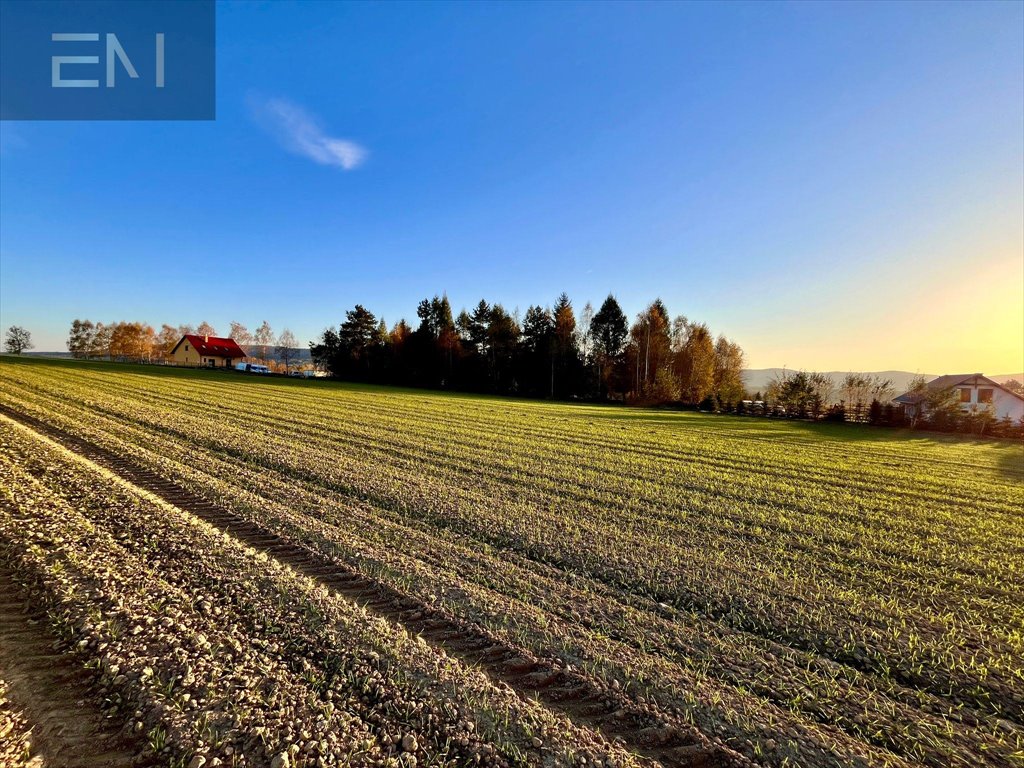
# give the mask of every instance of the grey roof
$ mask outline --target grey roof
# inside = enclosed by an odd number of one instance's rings
[[[927,389],[934,391],[948,389],[966,383],[993,387],[1009,393],[1018,398],[1023,399],[1021,396],[979,373],[972,373],[968,374],[957,374],[940,376],[927,383]],[[894,398],[894,402],[909,404],[915,404],[923,399],[923,394],[907,392]]]

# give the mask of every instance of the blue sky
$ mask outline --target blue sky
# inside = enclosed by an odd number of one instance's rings
[[[630,316],[659,295],[672,312],[707,322],[745,347],[750,365],[830,369],[1015,372],[1024,362],[1024,4],[440,4],[274,3],[219,4],[216,122],[3,122],[0,134],[0,323],[28,326],[40,349],[61,349],[71,318],[199,323],[289,326],[304,343],[359,301],[389,321],[414,318],[418,299],[446,291],[456,309],[486,298],[523,311],[567,291],[578,309],[614,291]]]

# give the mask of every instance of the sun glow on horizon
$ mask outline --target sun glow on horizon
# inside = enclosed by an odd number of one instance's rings
[[[961,262],[961,271],[950,274],[923,269],[917,274],[899,273],[896,292],[904,297],[902,303],[893,303],[892,297],[879,294],[874,304],[869,290],[848,299],[858,310],[851,310],[837,337],[833,328],[824,329],[796,344],[775,343],[768,339],[748,345],[750,368],[787,367],[811,370],[873,371],[902,370],[938,375],[953,373],[1017,374],[1024,371],[1024,254],[1003,251],[999,257],[989,257],[982,263]]]

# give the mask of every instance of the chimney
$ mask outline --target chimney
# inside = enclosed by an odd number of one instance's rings
[[[209,336],[207,333],[204,337],[204,341],[207,345],[209,342]]]

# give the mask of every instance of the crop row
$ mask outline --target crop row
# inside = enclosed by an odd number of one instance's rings
[[[979,662],[990,680],[1004,658],[1010,660],[1010,680],[1019,675],[1019,665],[1011,665],[1021,649],[1012,643],[1022,614],[1015,587],[1020,568],[1010,547],[996,546],[1005,527],[973,525],[974,542],[960,546],[962,552],[976,553],[990,543],[988,561],[964,563],[958,578],[948,563],[910,565],[888,556],[875,567],[839,542],[823,550],[804,550],[792,531],[779,531],[770,520],[787,514],[767,505],[752,504],[762,516],[758,521],[735,522],[721,535],[700,528],[703,521],[729,519],[732,502],[710,497],[701,509],[682,511],[685,539],[660,519],[653,525],[621,516],[602,520],[603,509],[617,510],[614,496],[589,509],[574,498],[569,509],[560,497],[547,498],[546,508],[489,485],[472,489],[441,467],[422,464],[394,467],[399,461],[354,460],[350,452],[331,447],[331,434],[310,430],[300,452],[275,429],[233,420],[211,431],[208,420],[231,413],[229,405],[211,404],[208,414],[198,405],[187,405],[185,414],[174,414],[174,426],[165,426],[167,410],[122,399],[114,414],[117,418],[142,420],[148,429],[169,429],[180,438],[204,444],[219,454],[234,454],[262,470],[273,468],[294,477],[313,478],[330,492],[350,491],[418,519],[429,516],[436,527],[464,532],[504,548],[516,548],[546,562],[566,563],[619,586],[718,618],[729,617],[743,600],[753,600],[755,613],[764,591],[756,588],[747,595],[729,594],[722,584],[741,590],[753,571],[759,580],[782,581],[782,595],[772,594],[770,600],[789,602],[778,613],[811,612],[818,608],[830,622],[837,614],[879,630],[904,627],[909,611],[921,614],[904,644],[917,648],[898,655],[910,672],[922,663],[971,665],[970,655],[950,659],[948,648],[975,646],[1009,628],[1010,646]],[[905,556],[912,561],[915,542],[923,552],[932,550],[930,538],[903,537]],[[785,641],[794,633],[786,626],[753,626]],[[817,585],[817,594],[799,595],[800,581]],[[642,562],[628,558],[616,563],[621,550],[642,554]],[[640,547],[622,547],[627,539],[635,539]],[[687,503],[699,502],[700,494],[691,492]],[[887,541],[898,539],[894,532],[884,531]],[[522,523],[547,536],[541,539]],[[339,467],[350,466],[340,478]]]
[[[1012,597],[1022,572],[1013,558],[998,558],[1007,548],[996,546],[1003,526],[1019,521],[1019,515],[1002,519],[991,509],[987,525],[970,525],[957,505],[949,504],[948,521],[961,520],[957,537],[944,537],[942,510],[929,503],[919,516],[893,507],[899,503],[890,501],[877,512],[883,523],[876,527],[868,519],[856,524],[832,518],[844,516],[842,505],[826,506],[830,500],[799,493],[803,510],[755,500],[742,504],[735,500],[741,489],[724,496],[718,491],[667,489],[660,503],[648,502],[629,497],[636,514],[622,509],[622,495],[608,494],[581,500],[574,486],[559,478],[558,502],[567,502],[596,529],[603,523],[658,526],[660,534],[672,534],[672,520],[683,515],[687,533],[715,535],[707,526],[727,526],[717,534],[726,538],[723,545],[743,546],[737,557],[764,563],[767,557],[789,557],[778,563],[780,569],[794,565],[834,571],[836,579],[848,582],[852,567],[860,580],[875,578],[888,587],[901,587],[902,593],[923,591],[922,600],[933,604],[936,592],[952,597],[971,594],[955,581],[984,583],[976,590],[989,611],[992,591],[1000,588],[998,580],[1005,580],[1004,594]],[[345,479],[365,482],[367,465],[386,475],[379,482],[414,481],[417,467],[430,469],[430,478],[455,489],[467,485],[466,474],[452,475],[452,461],[435,466],[410,451],[395,456],[359,455],[347,445],[331,445],[335,438],[326,419],[327,430],[303,423],[302,416],[296,416],[292,427],[270,415],[271,430],[263,419],[254,427],[246,423],[246,414],[235,414],[229,404],[209,403],[209,414],[187,398],[176,406],[188,413],[176,418],[185,424],[207,416],[223,421],[226,415],[237,428],[222,427],[214,450],[231,451],[243,434],[258,428],[260,437],[278,442],[296,429],[295,439],[307,443],[313,451],[325,440],[333,459],[331,482],[344,486]],[[491,484],[476,495],[463,495],[466,506],[478,506],[481,496],[500,498],[524,514],[545,513],[542,503],[556,493],[549,489],[547,498],[536,489],[542,484],[533,476],[504,489]],[[786,547],[772,551],[758,544],[758,538],[775,540],[785,535]],[[147,424],[160,428],[157,420],[168,411],[159,404]],[[121,407],[128,417],[137,417],[137,409],[127,397]],[[989,561],[965,560],[964,553],[989,553]],[[471,462],[480,468],[476,481],[485,473],[494,475],[489,463]],[[886,521],[909,519],[915,528],[889,526]],[[686,547],[688,542],[673,540],[668,544],[673,552]],[[928,546],[914,550],[906,545],[925,538]],[[936,557],[943,538],[950,557]],[[831,525],[822,525],[822,508],[828,508]],[[250,449],[254,461],[274,461]],[[672,500],[684,496],[686,504],[679,510]],[[820,582],[822,573],[809,574]],[[159,400],[159,393],[152,393],[150,399]],[[460,523],[472,524],[474,518]]]
[[[151,751],[177,765],[195,764],[198,757],[215,765],[326,765],[561,764],[628,765],[632,758],[592,734],[501,687],[393,625],[336,596],[175,509],[146,499],[99,471],[5,423],[0,425],[0,473],[4,490],[0,504],[3,556],[49,600],[51,616],[66,639],[96,669],[111,715],[147,736]]]
[[[964,508],[961,490],[938,508],[930,489],[913,508],[913,478],[888,502],[884,489],[859,497],[854,506],[906,521],[912,532],[926,531],[930,515],[941,533],[959,516],[958,543],[937,562],[927,556],[930,541],[907,540],[911,564],[862,557],[837,545],[800,547],[799,530],[772,521],[797,517],[814,544],[814,526],[849,536],[851,514],[836,511],[836,493],[819,493],[790,474],[795,503],[774,506],[755,493],[763,472],[756,467],[723,500],[720,477],[683,492],[669,481],[634,499],[625,486],[589,482],[603,474],[591,442],[617,442],[615,422],[600,430],[574,420],[572,408],[510,406],[502,429],[490,428],[505,457],[486,447],[486,435],[458,427],[458,416],[476,401],[342,388],[327,390],[94,373],[31,374],[4,380],[10,398],[140,458],[246,513],[279,527],[410,592],[433,598],[523,644],[579,662],[660,710],[667,720],[682,718],[764,763],[865,764],[1005,762],[1020,747],[1020,606],[1012,586],[1021,526],[1013,526],[1014,488],[998,481],[996,464],[989,459],[982,497],[999,500],[992,523],[982,506]],[[534,435],[560,433],[561,462],[534,462],[534,454],[556,451],[549,440],[535,449],[508,436],[524,428]],[[763,438],[718,443],[694,429],[720,463],[727,463]],[[914,468],[935,486],[950,463],[928,448]],[[810,462],[818,448],[802,435],[777,435],[788,451]],[[660,466],[646,429],[626,424],[653,466]],[[443,437],[419,432],[432,414],[443,420]],[[960,467],[954,484],[969,489],[980,482]],[[617,475],[617,453],[607,454],[608,474]],[[537,480],[558,477],[566,494]],[[667,446],[679,441],[673,430],[661,428]],[[479,462],[474,484],[463,467]],[[970,450],[954,444],[950,456]],[[892,528],[875,536],[893,538]]]

